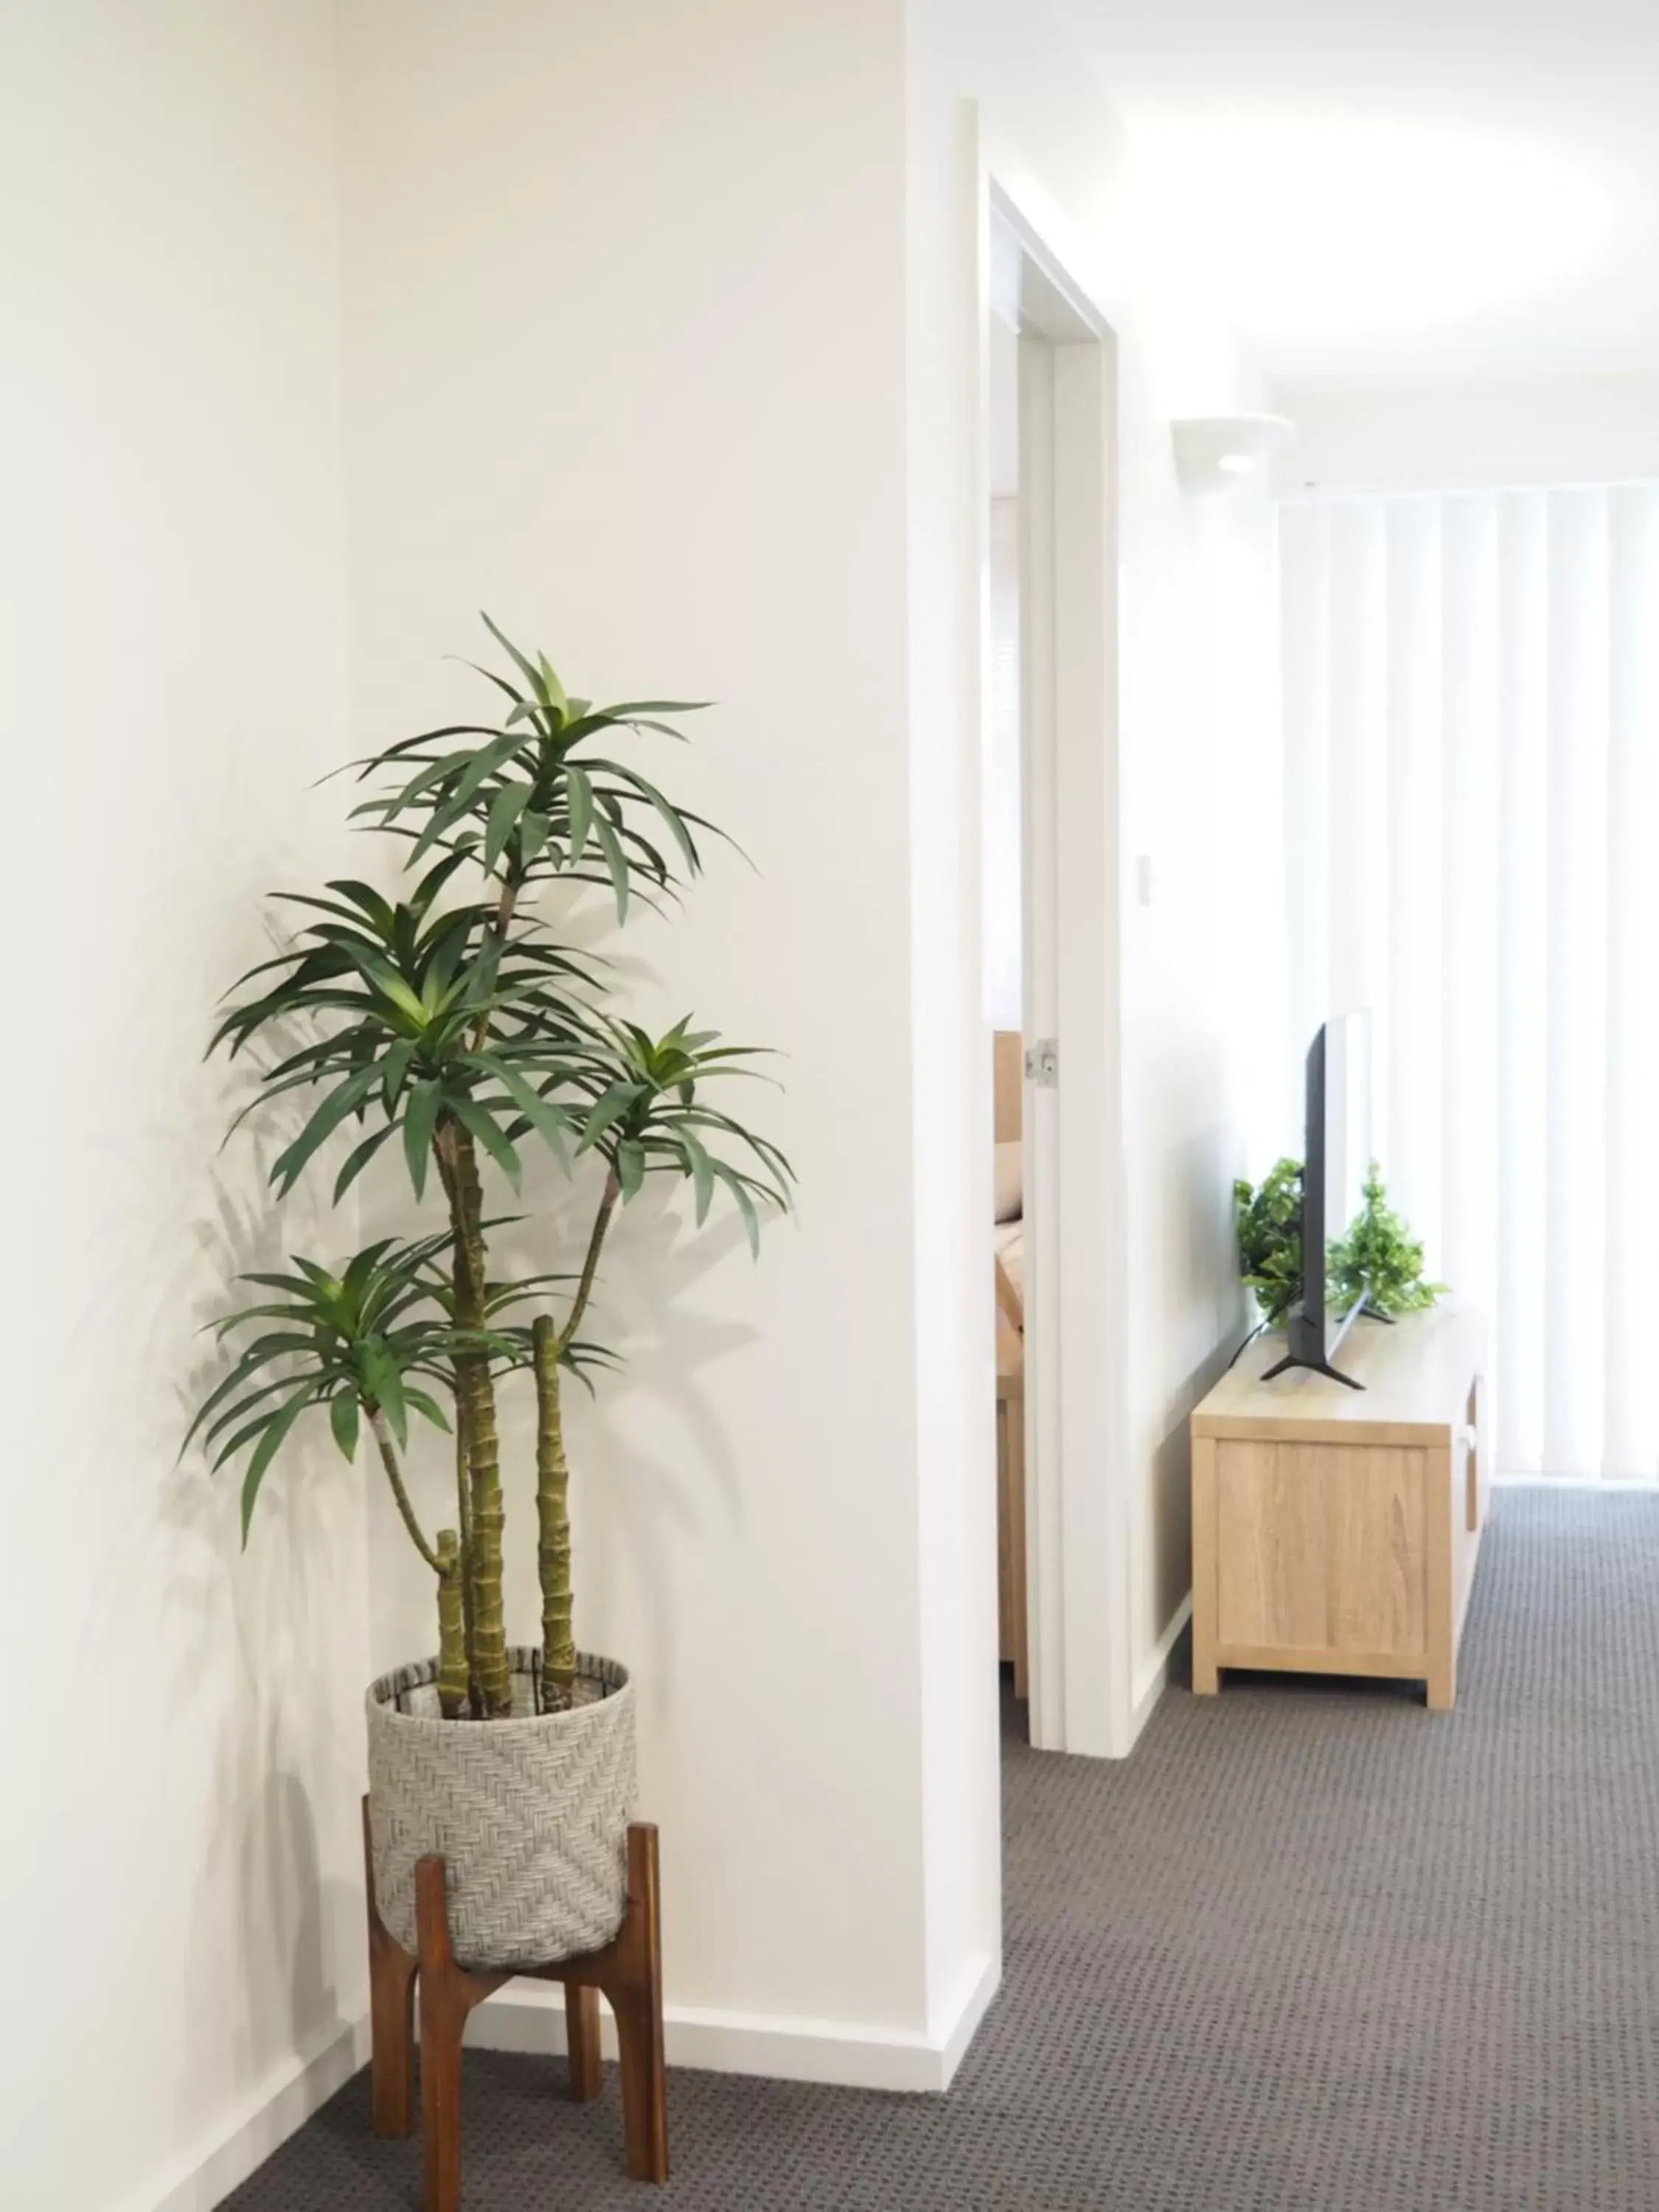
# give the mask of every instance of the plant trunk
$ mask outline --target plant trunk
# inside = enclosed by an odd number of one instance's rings
[[[483,1718],[483,1703],[477,1674],[471,1597],[472,1553],[469,1455],[461,1382],[458,1368],[454,1385],[457,1510],[459,1521],[459,1565],[468,1709],[473,1719]]]
[[[620,1194],[620,1182],[615,1165],[609,1170],[592,1227],[581,1274],[559,1342],[562,1348],[568,1348],[574,1340],[592,1292],[601,1249]]]
[[[469,1573],[474,1668],[486,1719],[512,1711],[512,1682],[506,1642],[502,1589],[504,1520],[495,1395],[487,1358],[468,1356],[456,1361],[466,1442],[471,1516]],[[461,1329],[482,1330],[485,1324],[485,1253],[481,1228],[482,1195],[475,1149],[470,1133],[452,1121],[447,1130],[453,1175],[452,1219],[454,1234],[455,1320]]]
[[[459,1537],[454,1530],[444,1529],[438,1533],[435,1549],[441,1564],[438,1587],[439,1644],[438,1686],[441,1711],[447,1719],[460,1719],[468,1707],[469,1674],[464,1610],[464,1584]]]
[[[557,1335],[551,1320],[544,1315],[533,1323],[534,1374],[538,1404],[537,1468],[538,1471],[538,1565],[543,1605],[543,1680],[559,1703],[569,1703],[577,1668],[573,1632],[572,1548],[568,1505],[568,1473],[562,1434]]]

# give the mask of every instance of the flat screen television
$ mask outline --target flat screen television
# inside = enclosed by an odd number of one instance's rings
[[[1267,1372],[1271,1376],[1296,1367],[1308,1368],[1357,1389],[1364,1386],[1333,1364],[1340,1346],[1367,1304],[1364,1286],[1344,1310],[1333,1308],[1328,1290],[1330,1246],[1346,1235],[1364,1206],[1364,1185],[1372,1152],[1372,1065],[1370,1012],[1357,1012],[1330,1018],[1320,1027],[1307,1054],[1301,1247],[1303,1261],[1301,1292],[1287,1316],[1287,1356]]]

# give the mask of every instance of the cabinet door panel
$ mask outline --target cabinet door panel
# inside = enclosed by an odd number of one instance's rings
[[[1420,1449],[1361,1448],[1325,1453],[1329,1540],[1328,1577],[1331,1609],[1331,1643],[1334,1649],[1418,1655],[1425,1649],[1425,1455]]]
[[[1419,1656],[1425,1649],[1425,1466],[1422,1450],[1394,1447],[1312,1445],[1227,1440],[1217,1446],[1216,1491],[1218,1574],[1217,1638],[1223,1647]]]
[[[1328,1644],[1328,1610],[1324,1582],[1326,1493],[1314,1452],[1295,1446],[1225,1441],[1218,1447],[1217,1474],[1218,1580],[1218,1632],[1221,1645],[1321,1650]]]

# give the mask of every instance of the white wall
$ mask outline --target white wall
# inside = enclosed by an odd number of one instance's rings
[[[986,988],[992,1027],[1001,1030],[1023,1027],[1022,753],[1020,641],[1019,365],[1018,270],[1007,315],[993,313],[988,334],[987,453],[990,502],[986,610],[990,646],[989,695],[985,734],[983,922]]]
[[[901,2050],[929,2030],[923,1994],[919,1564],[910,1218],[902,367],[902,30],[896,0],[785,11],[763,0],[693,9],[652,0],[577,11],[520,1],[356,0],[346,9],[348,424],[357,736],[380,740],[477,692],[439,655],[478,649],[477,606],[545,647],[571,687],[592,696],[714,697],[691,749],[661,748],[662,778],[741,839],[760,872],[720,852],[682,918],[629,929],[647,1018],[684,1010],[783,1051],[784,1097],[754,1103],[800,1170],[801,1222],[770,1231],[757,1268],[730,1226],[694,1238],[682,1206],[631,1210],[608,1258],[596,1320],[629,1354],[628,1379],[576,1415],[578,1635],[630,1661],[641,1680],[642,1805],[662,1825],[669,2005],[753,2057],[744,2023],[772,2023],[792,2047],[825,2033]],[[382,1659],[428,1646],[427,1591],[413,1567],[374,1632]],[[556,128],[503,127],[503,97],[545,86]],[[508,1495],[509,1543],[532,1527],[522,1449]],[[528,1575],[514,1595],[521,1628],[535,1618]]]
[[[1281,490],[1371,489],[1397,489],[1606,483],[1659,477],[1659,374],[1621,374],[1465,379],[1461,381],[1286,383],[1279,388],[1279,404],[1297,425],[1297,439],[1280,457],[1276,477]]]
[[[121,2212],[215,2202],[265,2138],[240,2126],[286,2090],[288,2104],[349,2063],[364,1995],[356,1813],[365,1657],[360,1495],[330,1446],[273,1477],[246,1556],[238,1553],[236,1483],[174,1455],[209,1357],[197,1332],[238,1268],[272,1252],[254,1148],[216,1152],[236,1086],[200,1060],[216,994],[265,948],[258,902],[270,884],[319,872],[334,811],[306,785],[339,757],[344,731],[331,8],[301,0],[60,0],[3,15],[0,162],[8,317],[0,356],[9,448],[0,526],[0,678],[9,775],[5,1547],[0,1649],[9,1712],[0,1888],[7,1904],[6,2093],[0,2099],[0,2199],[24,2212]]]
[[[985,768],[984,910],[987,994],[990,1022],[994,1029],[1018,1030],[1023,1027],[1024,913],[1023,909],[1019,502],[1016,496],[1001,496],[990,501],[988,590],[990,694]]]
[[[1157,297],[1123,231],[1127,195],[1110,107],[1061,36],[1012,0],[858,0],[831,12],[626,0],[605,10],[347,0],[341,15],[347,483],[353,738],[396,735],[474,695],[441,653],[477,650],[475,608],[544,641],[569,679],[596,693],[681,690],[720,700],[675,782],[757,854],[761,873],[718,864],[684,918],[630,939],[647,1012],[699,1012],[783,1048],[788,1086],[770,1124],[799,1166],[799,1228],[775,1230],[752,1270],[729,1230],[693,1241],[661,1209],[631,1212],[606,1270],[602,1313],[631,1364],[577,1431],[583,1638],[639,1670],[645,1809],[663,1822],[671,1999],[683,2052],[868,2079],[937,2080],[988,1990],[998,1947],[988,1307],[978,892],[982,548],[976,150],[965,99],[981,96],[999,176],[1075,246],[1121,342],[1123,844],[1155,856],[1155,903],[1125,915],[1136,1648],[1149,1668],[1185,1584],[1180,1413],[1235,1315],[1225,1184],[1246,1142],[1239,890],[1214,791],[1244,799],[1272,770],[1243,626],[1264,588],[1265,507],[1200,522],[1178,498],[1164,417],[1249,380],[1224,331]],[[326,1450],[273,1482],[239,1559],[233,1486],[168,1470],[200,1356],[192,1332],[227,1277],[275,1248],[251,1152],[213,1152],[228,1095],[197,1058],[213,994],[263,946],[257,894],[316,875],[337,849],[337,793],[305,786],[347,750],[339,485],[333,11],[149,0],[9,18],[4,143],[26,313],[4,349],[15,418],[32,438],[9,487],[4,678],[19,838],[7,897],[15,913],[17,1034],[47,1074],[9,1091],[15,1193],[14,1484],[9,1510],[27,1568],[5,1615],[13,1680],[28,1681],[17,1722],[40,1816],[6,1828],[6,1893],[35,1907],[19,1939],[34,1991],[24,2094],[8,2102],[8,2193],[46,2212],[210,2200],[255,2138],[237,2129],[311,2060],[347,2051],[363,2002],[356,1802],[362,1685],[372,1664],[426,1649],[430,1594],[371,1489],[372,1611],[363,1633],[362,1499]],[[516,88],[553,87],[558,128],[503,127]],[[341,1237],[290,1209],[288,1237]]]
[[[990,1357],[971,1291],[984,1270],[952,1240],[978,1218],[980,1133],[945,1119],[971,1085],[983,1054],[975,1008],[953,986],[979,925],[966,873],[979,798],[970,774],[980,701],[974,618],[982,536],[972,495],[974,450],[981,431],[966,358],[984,340],[975,318],[983,291],[972,225],[980,158],[1115,331],[1118,388],[1119,737],[1125,1161],[1120,1164],[1130,1294],[1119,1444],[1129,1484],[1133,1688],[1144,1705],[1188,1589],[1185,1413],[1229,1347],[1242,1316],[1231,1227],[1231,1178],[1278,1138],[1281,1001],[1273,983],[1282,968],[1279,743],[1273,684],[1273,523],[1265,488],[1207,506],[1181,496],[1167,428],[1171,415],[1262,405],[1262,383],[1227,328],[1159,258],[1109,94],[1048,9],[994,0],[911,0],[910,70],[912,746],[919,792],[916,899],[919,1120],[928,1133],[921,1304],[939,1322],[924,1363],[924,1471],[946,1516],[958,1500],[963,1465],[981,1480],[976,1361]],[[972,1713],[957,1723],[973,1791],[989,1792]],[[944,1601],[952,1580],[936,1577],[941,1653],[969,1632]],[[1152,904],[1138,903],[1136,862],[1151,860]],[[942,1686],[963,1670],[943,1656],[932,1679]]]
[[[869,2045],[944,2045],[985,1984],[998,1945],[988,1316],[977,1255],[987,1165],[977,866],[981,725],[977,647],[987,486],[980,459],[977,173],[967,96],[984,96],[1003,173],[1080,240],[1122,339],[1125,837],[1159,856],[1159,905],[1127,917],[1134,1312],[1127,1425],[1134,1461],[1137,1651],[1149,1667],[1186,1588],[1181,1415],[1237,1316],[1226,1193],[1245,1151],[1234,978],[1240,923],[1223,831],[1194,829],[1200,799],[1271,773],[1266,718],[1241,719],[1240,608],[1266,603],[1267,507],[1236,509],[1211,558],[1173,481],[1165,416],[1176,404],[1223,404],[1248,381],[1225,332],[1152,301],[1118,231],[1127,191],[1110,106],[1054,28],[1024,9],[867,1],[823,15],[743,0],[694,13],[645,0],[577,17],[514,0],[471,9],[357,0],[346,9],[348,400],[356,736],[367,744],[471,696],[437,654],[471,648],[478,604],[542,642],[581,690],[679,690],[722,701],[676,775],[758,856],[761,877],[719,866],[682,921],[634,937],[650,1005],[698,1011],[789,1053],[775,1127],[802,1170],[802,1224],[772,1236],[760,1268],[648,1212],[629,1221],[606,1270],[605,1312],[631,1368],[580,1431],[580,1634],[640,1669],[644,1799],[665,1836],[671,2014],[737,2048],[744,2020]],[[412,1568],[374,1628],[379,1659],[425,1647],[427,1592]],[[502,85],[558,84],[557,132],[501,130]]]

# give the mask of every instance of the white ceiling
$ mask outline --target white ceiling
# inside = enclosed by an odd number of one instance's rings
[[[1287,379],[1482,376],[1659,368],[1659,0],[1066,0],[1137,145],[1151,216],[1175,255],[1200,257],[1270,372]]]

